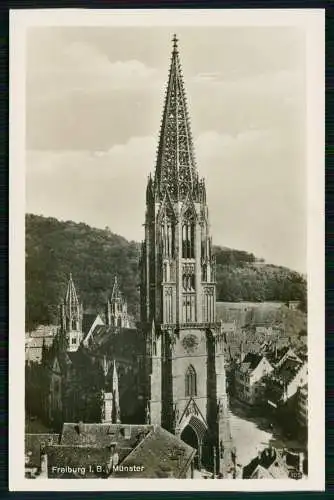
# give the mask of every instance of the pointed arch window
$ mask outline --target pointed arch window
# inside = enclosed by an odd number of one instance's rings
[[[197,377],[196,372],[193,366],[191,364],[186,371],[185,380],[185,395],[186,397],[197,396]]]
[[[165,217],[161,225],[161,233],[162,239],[163,255],[166,257],[173,257],[175,250],[175,228],[171,217]]]
[[[188,220],[183,224],[182,229],[182,257],[185,258],[194,258],[195,250],[195,228],[194,223],[192,220]]]
[[[206,282],[207,280],[207,264],[203,264],[202,269],[202,281]]]

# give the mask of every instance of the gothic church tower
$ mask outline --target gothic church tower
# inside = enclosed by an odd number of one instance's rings
[[[158,424],[179,435],[182,439],[198,449],[197,459],[199,468],[202,463],[213,470],[221,470],[218,450],[224,434],[228,417],[222,344],[215,314],[216,295],[215,276],[215,260],[212,252],[205,184],[204,179],[199,179],[195,161],[193,144],[176,36],[174,36],[172,53],[154,177],[148,177],[146,199],[145,240],[142,245],[141,266],[141,314],[142,326],[146,333],[147,407],[147,421]],[[213,456],[218,457],[218,463],[213,464]],[[226,448],[226,438],[221,445]]]
[[[127,303],[122,294],[118,283],[117,276],[115,276],[113,288],[111,296],[107,303],[106,312],[106,318],[108,326],[112,326],[124,328],[129,328],[129,319],[127,311]]]
[[[72,274],[70,274],[65,297],[63,302],[61,305],[61,334],[66,343],[66,347],[68,351],[76,351],[78,348],[83,338],[82,326],[83,312],[83,306],[79,301],[75,286],[72,278]]]

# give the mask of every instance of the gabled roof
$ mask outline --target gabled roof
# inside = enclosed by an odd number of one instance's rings
[[[129,455],[122,461],[121,465],[130,467],[134,465],[145,467],[143,471],[135,471],[131,472],[127,471],[120,471],[114,472],[113,476],[118,477],[158,478],[165,478],[169,477],[178,478],[182,478],[187,470],[196,452],[197,451],[185,443],[180,439],[159,426],[155,426],[153,430],[147,435]]]
[[[286,384],[289,384],[294,378],[298,372],[301,368],[303,364],[299,361],[292,358],[287,358],[283,363],[274,373],[274,378],[279,380]]]
[[[46,451],[48,459],[48,478],[83,478],[106,477],[106,466],[108,463],[110,456],[110,452],[108,448],[102,448],[94,446],[77,446],[51,445],[46,448]],[[73,468],[76,472],[63,472],[60,468]],[[102,467],[101,471],[96,467],[97,465]]]
[[[285,346],[277,349],[276,351],[274,347],[274,345],[272,349],[267,351],[266,356],[269,361],[275,363],[279,362],[288,352],[290,349],[290,347],[289,346]]]
[[[72,446],[77,445],[109,447],[111,443],[116,442],[119,447],[132,449],[145,435],[153,429],[153,426],[149,425],[130,425],[120,424],[98,423],[64,423],[61,436],[60,444]]]
[[[144,353],[145,345],[145,341],[143,336],[137,329],[129,328],[118,328],[113,326],[101,325],[97,325],[93,332],[93,343],[89,346],[89,350],[93,352],[98,352],[115,357],[123,357],[126,359],[132,359],[137,356]]]
[[[83,314],[82,329],[82,330],[85,335],[87,335],[91,328],[98,315],[97,314],[85,313]]]
[[[46,433],[42,434],[25,434],[25,445],[26,467],[33,468],[39,468],[41,463],[41,449],[50,444],[57,444],[59,441],[59,434]]]
[[[247,372],[255,370],[263,358],[263,356],[259,354],[249,352],[245,357],[240,367],[240,371],[244,373]]]
[[[60,326],[56,325],[39,325],[36,329],[30,332],[26,332],[26,336],[34,338],[39,337],[46,337],[46,338],[55,336]]]

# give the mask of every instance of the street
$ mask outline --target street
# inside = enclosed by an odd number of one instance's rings
[[[230,422],[232,435],[237,452],[237,463],[243,466],[247,465],[257,454],[259,449],[262,449],[270,444],[275,447],[280,448],[287,448],[297,450],[304,451],[304,447],[299,443],[285,437],[278,427],[270,427],[270,423],[265,419],[254,415],[252,409],[237,401],[233,400],[231,403]]]

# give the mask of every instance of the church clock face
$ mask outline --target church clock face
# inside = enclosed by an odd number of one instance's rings
[[[197,349],[199,344],[199,340],[197,336],[194,334],[188,334],[183,338],[182,343],[181,341],[183,347],[188,354],[193,353]]]

